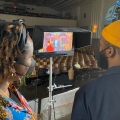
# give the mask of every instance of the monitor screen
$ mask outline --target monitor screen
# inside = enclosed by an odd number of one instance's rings
[[[39,52],[54,52],[65,51],[69,51],[73,49],[72,46],[73,48],[72,44],[73,46],[73,32],[44,32],[43,46],[42,49],[41,49],[37,52],[41,53]]]

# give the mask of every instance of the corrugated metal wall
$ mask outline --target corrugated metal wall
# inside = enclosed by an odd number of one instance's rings
[[[103,10],[104,0],[96,0],[92,2],[92,6],[91,19],[91,26],[90,24],[91,30],[93,29],[93,25],[97,25],[97,32],[95,33],[93,33],[93,38],[100,38],[101,36],[102,27],[102,23],[104,19],[103,18]]]

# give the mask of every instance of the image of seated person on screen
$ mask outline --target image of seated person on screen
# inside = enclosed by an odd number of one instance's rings
[[[51,41],[51,37],[50,40],[49,39],[47,44],[49,45],[46,47],[46,52],[54,52],[54,48]]]

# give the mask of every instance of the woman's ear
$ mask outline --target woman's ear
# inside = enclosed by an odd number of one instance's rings
[[[10,72],[9,74],[11,74],[9,75],[13,77],[16,76],[16,71],[14,66],[14,62],[13,65],[9,66]]]
[[[14,71],[15,71],[15,67],[16,61],[14,61],[12,65],[10,67],[11,72]]]

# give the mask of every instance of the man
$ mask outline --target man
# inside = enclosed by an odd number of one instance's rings
[[[106,69],[108,69],[102,76],[94,80],[92,80],[77,91],[75,96],[73,108],[71,118],[71,120],[120,120],[120,20],[119,20],[112,23],[102,30],[102,38],[100,39],[99,54],[98,64],[101,68]]]

